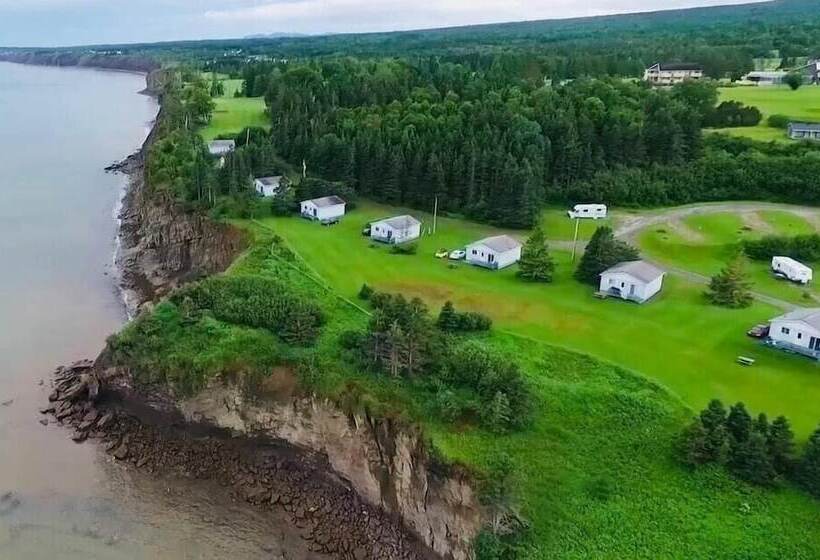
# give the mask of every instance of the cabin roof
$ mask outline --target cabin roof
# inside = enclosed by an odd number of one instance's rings
[[[660,62],[662,63],[657,63],[652,67],[656,66],[662,71],[702,71],[703,67],[699,64],[693,63],[672,63]]]
[[[266,186],[276,186],[280,184],[283,177],[281,176],[270,176],[266,177],[259,177],[255,179]]]
[[[318,198],[305,201],[311,203],[320,208],[324,207],[337,206],[335,205],[345,204],[345,201],[339,197],[335,195],[332,195],[324,197]]]
[[[791,129],[806,131],[810,131],[815,132],[820,131],[820,123],[802,123],[796,122],[789,125]]]
[[[373,223],[381,223],[389,226],[395,229],[407,229],[421,224],[421,222],[412,216],[408,215],[402,215],[382,220],[378,220]]]
[[[802,308],[785,314],[775,318],[771,321],[792,321],[804,323],[816,329],[820,330],[820,308]]]
[[[521,243],[516,239],[508,235],[500,235],[482,239],[472,244],[473,245],[484,245],[493,251],[501,253],[521,247]]]
[[[604,271],[602,275],[617,273],[624,273],[644,282],[649,283],[664,275],[664,271],[647,262],[638,260],[625,262],[620,263]]]

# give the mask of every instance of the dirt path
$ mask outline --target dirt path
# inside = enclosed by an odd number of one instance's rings
[[[752,227],[765,223],[756,212],[763,210],[779,210],[792,213],[805,219],[817,229],[820,229],[820,208],[816,208],[777,203],[759,202],[724,202],[678,207],[640,215],[628,215],[620,219],[615,231],[615,237],[634,244],[639,234],[649,227],[663,225],[678,234],[682,234],[685,227],[687,235],[697,234],[680,222],[687,216],[720,213],[735,213],[743,217],[745,223]],[[710,279],[705,275],[648,260],[661,269],[695,284],[707,285]],[[795,310],[798,306],[787,301],[754,291],[752,295],[759,301],[787,311]],[[564,240],[550,240],[549,245],[554,248],[571,251],[573,247],[573,242]],[[577,253],[581,253],[586,248],[586,241],[579,241],[576,246]]]

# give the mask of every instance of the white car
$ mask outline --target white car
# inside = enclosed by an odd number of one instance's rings
[[[466,258],[466,251],[462,250],[455,250],[451,252],[450,251],[449,258],[451,260],[462,260]]]

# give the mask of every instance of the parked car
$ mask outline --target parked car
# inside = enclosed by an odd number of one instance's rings
[[[758,324],[748,331],[747,335],[753,338],[761,339],[767,337],[769,333],[770,329],[769,325],[765,324]]]
[[[441,248],[443,249],[439,249],[435,254],[435,257],[441,259],[445,258],[447,257],[449,253],[447,249],[445,248]]]
[[[462,250],[455,250],[451,252],[450,251],[449,258],[451,260],[462,260],[466,258],[466,251]]]

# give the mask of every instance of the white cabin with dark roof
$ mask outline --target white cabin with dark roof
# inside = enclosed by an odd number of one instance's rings
[[[390,244],[399,244],[415,240],[420,237],[421,229],[421,222],[412,216],[408,215],[403,215],[373,222],[370,225],[370,237],[374,240]]]
[[[281,187],[283,176],[270,176],[268,177],[261,177],[254,179],[254,186],[257,193],[264,197],[273,197],[278,193]]]
[[[516,263],[521,259],[522,244],[516,239],[508,235],[500,235],[483,239],[471,244],[466,247],[466,261],[470,264],[494,270],[503,269]]]
[[[644,261],[630,261],[620,263],[608,269],[601,274],[599,290],[602,294],[640,303],[644,303],[661,291],[665,273],[660,269]]]
[[[328,196],[304,201],[300,202],[301,215],[306,218],[324,223],[329,223],[338,222],[345,213],[346,204],[344,200],[335,195]]]

